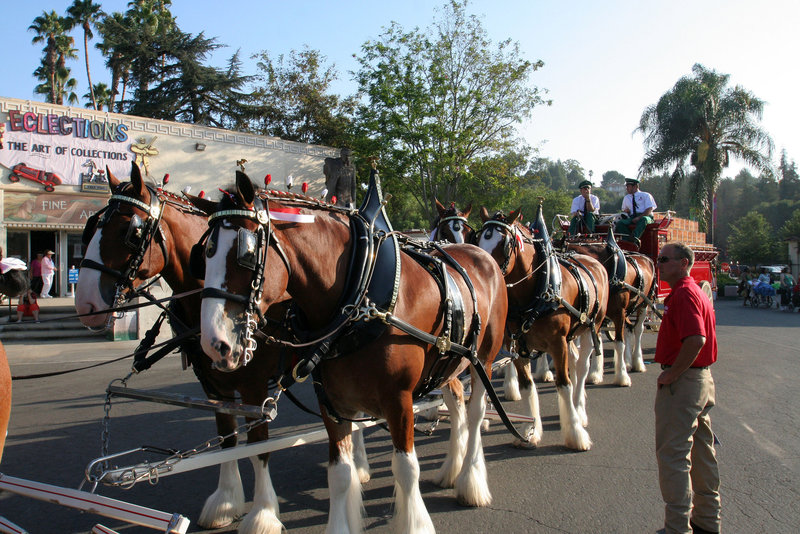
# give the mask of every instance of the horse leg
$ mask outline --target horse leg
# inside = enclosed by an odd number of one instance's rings
[[[588,426],[588,418],[586,408],[586,396],[585,384],[589,369],[589,361],[594,349],[592,331],[590,330],[580,336],[580,346],[574,357],[574,371],[572,380],[574,385],[573,399],[580,422],[583,427]],[[574,346],[571,350],[575,352]]]
[[[363,484],[369,481],[371,477],[370,468],[366,452],[363,430],[359,429],[353,431],[352,440],[353,438],[354,460],[360,482]]]
[[[503,384],[504,394],[504,398],[509,401],[516,401],[521,400],[520,387],[517,370],[515,365],[511,364],[504,367],[504,380]]]
[[[326,530],[328,534],[345,534],[357,532],[361,532],[363,528],[363,511],[361,485],[353,457],[352,434],[352,426],[350,422],[336,423],[328,417],[325,409],[321,407],[324,422],[329,438],[329,459],[328,474],[329,496],[329,516]]]
[[[413,403],[410,391],[397,391],[392,400],[384,410],[394,446],[392,461],[392,470],[395,481],[395,502],[394,531],[406,533],[434,533],[435,529],[425,506],[419,487],[420,468],[413,441]]]
[[[434,483],[444,488],[453,487],[457,476],[462,468],[465,453],[467,437],[466,417],[463,386],[459,379],[454,379],[442,388],[444,402],[449,412],[449,417],[451,428],[447,454],[444,462],[433,479]]]
[[[240,524],[238,530],[238,534],[281,534],[283,526],[279,519],[279,506],[277,496],[272,484],[268,467],[269,453],[250,458],[254,471],[254,490],[252,507]],[[269,436],[267,423],[252,428],[248,433],[248,444],[266,441]],[[244,392],[241,397],[246,404],[259,404],[264,392],[257,392]]]
[[[485,415],[486,406],[485,387],[473,370],[472,372],[472,390],[468,410],[468,419],[467,423],[468,431],[467,448],[462,469],[456,481],[455,486],[457,499],[460,504],[468,506],[487,506],[491,503],[492,497],[488,487],[488,480],[483,451],[480,428]],[[486,372],[491,376],[491,366]]]
[[[590,371],[587,378],[587,381],[593,384],[602,384],[604,377],[604,358],[602,337],[599,338],[599,353],[595,354],[590,360]],[[616,322],[615,327],[616,329]]]
[[[523,404],[523,414],[532,417],[534,420],[533,424],[528,422],[523,425],[520,434],[525,437],[527,441],[521,441],[516,437],[512,445],[522,448],[534,448],[541,442],[543,431],[540,414],[539,401],[536,387],[531,372],[531,364],[530,359],[524,359],[520,358],[514,361],[514,365],[520,377],[520,389],[521,395],[525,402]]]
[[[646,370],[643,359],[641,340],[644,331],[645,311],[643,308],[638,315],[636,323],[634,324],[633,333],[630,344],[631,346],[631,370],[634,372],[645,372]]]
[[[615,320],[614,362],[614,369],[615,373],[614,384],[618,386],[625,387],[631,386],[631,380],[628,374],[626,361],[627,357],[626,352],[627,352],[626,345],[625,326],[624,313],[618,324]]]
[[[244,513],[245,499],[237,460],[221,463],[217,490],[206,499],[197,523],[201,526],[207,528],[219,528],[230,524],[238,517]],[[219,435],[229,435],[237,425],[235,416],[217,413],[215,417]],[[236,445],[236,437],[231,437],[222,444],[225,449]]]
[[[566,338],[561,338],[557,343],[557,350],[552,352],[556,368],[556,385],[559,408],[559,419],[563,438],[566,447],[576,450],[588,450],[591,446],[591,441],[588,434],[582,425],[573,401],[573,386],[569,377],[569,367],[570,349]],[[577,354],[573,359],[577,361]]]
[[[554,377],[552,371],[551,371],[547,353],[540,352],[536,358],[536,370],[534,374],[535,378],[540,380],[543,382],[554,382]]]

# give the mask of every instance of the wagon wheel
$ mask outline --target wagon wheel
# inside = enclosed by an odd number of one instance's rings
[[[15,183],[20,181],[20,177],[15,174],[12,172],[8,177],[9,181],[14,182],[16,182]]]
[[[701,289],[705,294],[711,303],[713,309],[714,305],[713,292],[710,283],[707,281],[703,281],[699,284]]]
[[[44,187],[45,191],[49,192],[53,192],[54,191],[54,187],[53,184],[47,183]]]

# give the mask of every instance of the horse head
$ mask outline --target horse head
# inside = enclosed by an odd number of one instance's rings
[[[237,170],[235,187],[223,191],[222,199],[217,203],[195,197],[190,198],[195,205],[209,214],[209,230],[206,241],[201,245],[203,253],[199,261],[204,262],[205,280],[201,310],[201,346],[219,370],[232,371],[247,363],[256,343],[251,339],[260,319],[271,304],[285,299],[289,273],[288,262],[271,226],[267,201],[259,195],[247,175]],[[193,253],[194,261],[198,261],[198,253]]]
[[[470,243],[475,232],[468,223],[468,218],[471,212],[472,204],[469,204],[464,211],[459,211],[456,207],[453,201],[448,208],[442,205],[438,199],[434,199],[439,215],[435,224],[431,237],[432,240],[441,241],[447,241],[453,243]]]
[[[527,236],[527,230],[519,224],[521,217],[521,208],[510,212],[507,216],[501,211],[497,211],[494,215],[490,216],[486,208],[482,206],[480,214],[483,224],[476,236],[476,242],[478,246],[491,254],[501,267],[504,277],[513,270],[517,263],[517,259],[524,248],[523,242]]]
[[[134,162],[129,182],[122,182],[108,170],[108,184],[112,194],[106,207],[90,217],[84,230],[83,240],[87,248],[81,266],[76,293],[75,305],[79,314],[89,313],[117,306],[135,294],[135,290],[146,280],[160,273],[170,260],[166,249],[164,232],[160,225],[165,205],[164,197],[159,198],[157,191],[145,184],[138,167]],[[81,320],[86,327],[99,327],[110,320],[110,310],[107,314],[82,317]],[[154,241],[160,246],[151,246]]]

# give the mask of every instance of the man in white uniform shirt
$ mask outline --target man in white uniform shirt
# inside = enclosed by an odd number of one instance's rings
[[[588,180],[584,180],[579,185],[581,194],[573,199],[571,210],[571,220],[569,230],[569,235],[576,235],[580,233],[594,233],[596,221],[600,212],[600,205],[598,197],[591,194],[592,183]]]
[[[653,213],[657,206],[655,200],[651,194],[639,190],[639,180],[635,178],[625,178],[626,194],[623,198],[621,212],[622,210],[622,217],[616,224],[615,229],[615,233],[623,239],[634,243],[637,247],[641,244],[639,239],[647,225],[654,222]],[[635,224],[634,230],[629,229],[631,224]]]
[[[52,298],[49,293],[52,285],[54,274],[57,269],[52,261],[53,251],[47,250],[43,259],[42,260],[41,269],[43,284],[41,295],[41,298]]]

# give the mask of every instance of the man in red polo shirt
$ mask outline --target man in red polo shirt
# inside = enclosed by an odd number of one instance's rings
[[[655,402],[655,440],[660,486],[665,505],[665,533],[703,533],[720,531],[720,514],[719,475],[709,411],[715,404],[715,386],[709,367],[717,360],[717,346],[715,328],[715,316],[712,304],[689,274],[694,261],[693,251],[682,243],[669,243],[662,248],[658,261],[660,277],[672,287],[671,293],[666,297],[663,320],[658,334],[655,361],[661,364],[662,371],[657,380],[658,386]]]

